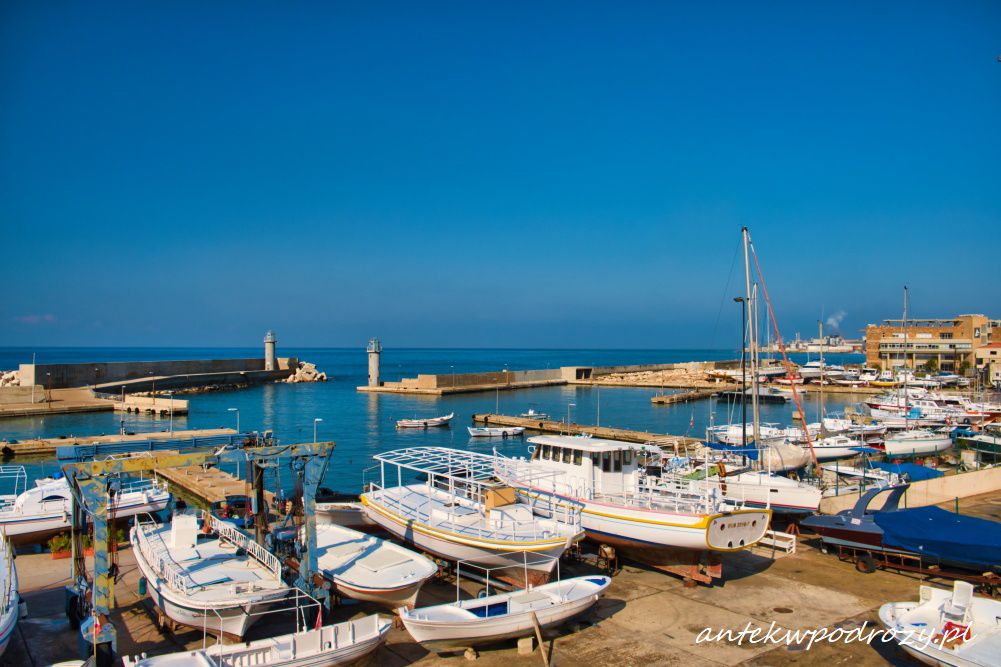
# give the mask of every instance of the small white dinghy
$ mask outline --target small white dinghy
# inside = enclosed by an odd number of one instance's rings
[[[517,436],[523,434],[526,429],[523,427],[467,427],[470,437],[499,437],[504,438]]]
[[[420,419],[419,418],[409,419],[401,419],[396,422],[397,429],[412,428],[424,429],[434,427],[441,427],[448,426],[450,421],[454,418],[454,412],[444,416]]]
[[[921,586],[918,602],[893,602],[882,605],[879,610],[880,621],[904,651],[925,664],[961,667],[1001,666],[1001,601],[973,596],[974,586],[968,582],[955,581],[953,591]]]
[[[123,658],[123,667],[249,667],[265,665],[269,667],[330,667],[351,663],[375,651],[384,641],[392,625],[389,618],[374,614],[360,619],[274,637],[233,645],[218,644],[207,648],[150,657],[144,655]]]
[[[610,585],[610,578],[601,574],[573,578],[515,591],[412,610],[399,609],[401,620],[412,637],[427,648],[440,651],[456,650],[506,639],[525,637],[534,634],[536,618],[541,629],[557,626],[589,610]]]
[[[335,524],[319,524],[317,529],[318,569],[332,582],[338,594],[357,600],[374,602],[386,605],[393,609],[402,606],[412,607],[422,585],[437,572],[437,566],[428,558],[394,543]]]

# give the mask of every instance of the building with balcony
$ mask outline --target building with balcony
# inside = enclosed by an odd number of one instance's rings
[[[942,371],[971,375],[977,366],[977,351],[994,342],[1001,342],[1001,320],[993,320],[984,315],[976,314],[966,314],[950,319],[908,319],[905,328],[903,320],[886,320],[880,325],[867,325],[865,341],[866,361],[868,365],[878,365],[884,369],[904,366],[914,369],[934,367]]]

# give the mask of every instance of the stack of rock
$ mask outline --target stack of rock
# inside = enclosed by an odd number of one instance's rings
[[[0,387],[13,386],[20,386],[19,372],[16,370],[11,370],[9,371],[0,371]]]
[[[323,382],[327,381],[327,377],[326,373],[317,371],[316,365],[308,362],[299,362],[298,366],[293,374],[284,381],[290,383],[315,382]]]

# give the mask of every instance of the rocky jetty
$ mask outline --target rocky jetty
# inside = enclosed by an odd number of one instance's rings
[[[290,383],[319,382],[323,382],[327,381],[327,376],[325,372],[318,371],[315,364],[300,361],[294,373],[283,382]]]
[[[11,370],[7,371],[0,371],[0,387],[15,386],[20,386],[20,381],[19,372],[16,370]]]

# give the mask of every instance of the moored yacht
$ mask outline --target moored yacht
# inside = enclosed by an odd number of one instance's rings
[[[530,505],[519,500],[513,488],[494,479],[494,457],[483,454],[437,447],[418,447],[387,452],[374,457],[380,464],[380,483],[372,482],[361,498],[370,519],[392,534],[422,550],[452,561],[466,560],[493,567],[510,565],[510,571],[499,575],[524,584],[538,584],[546,581],[558,557],[585,534],[581,528],[579,507],[570,502],[558,512],[545,516],[536,513]],[[522,581],[522,560],[511,552],[541,553],[555,559],[542,559],[528,568],[528,582]],[[410,482],[414,477],[423,477],[424,481]]]
[[[537,436],[528,441],[535,446],[530,459],[497,457],[497,477],[518,490],[519,495],[542,512],[554,512],[571,505],[582,505],[582,524],[590,540],[617,546],[628,556],[665,568],[694,580],[709,582],[723,575],[719,553],[746,549],[759,541],[768,527],[771,512],[764,510],[734,510],[719,493],[702,484],[698,492],[664,488],[659,477],[648,473],[640,458],[646,447],[632,443],[570,436]]]

